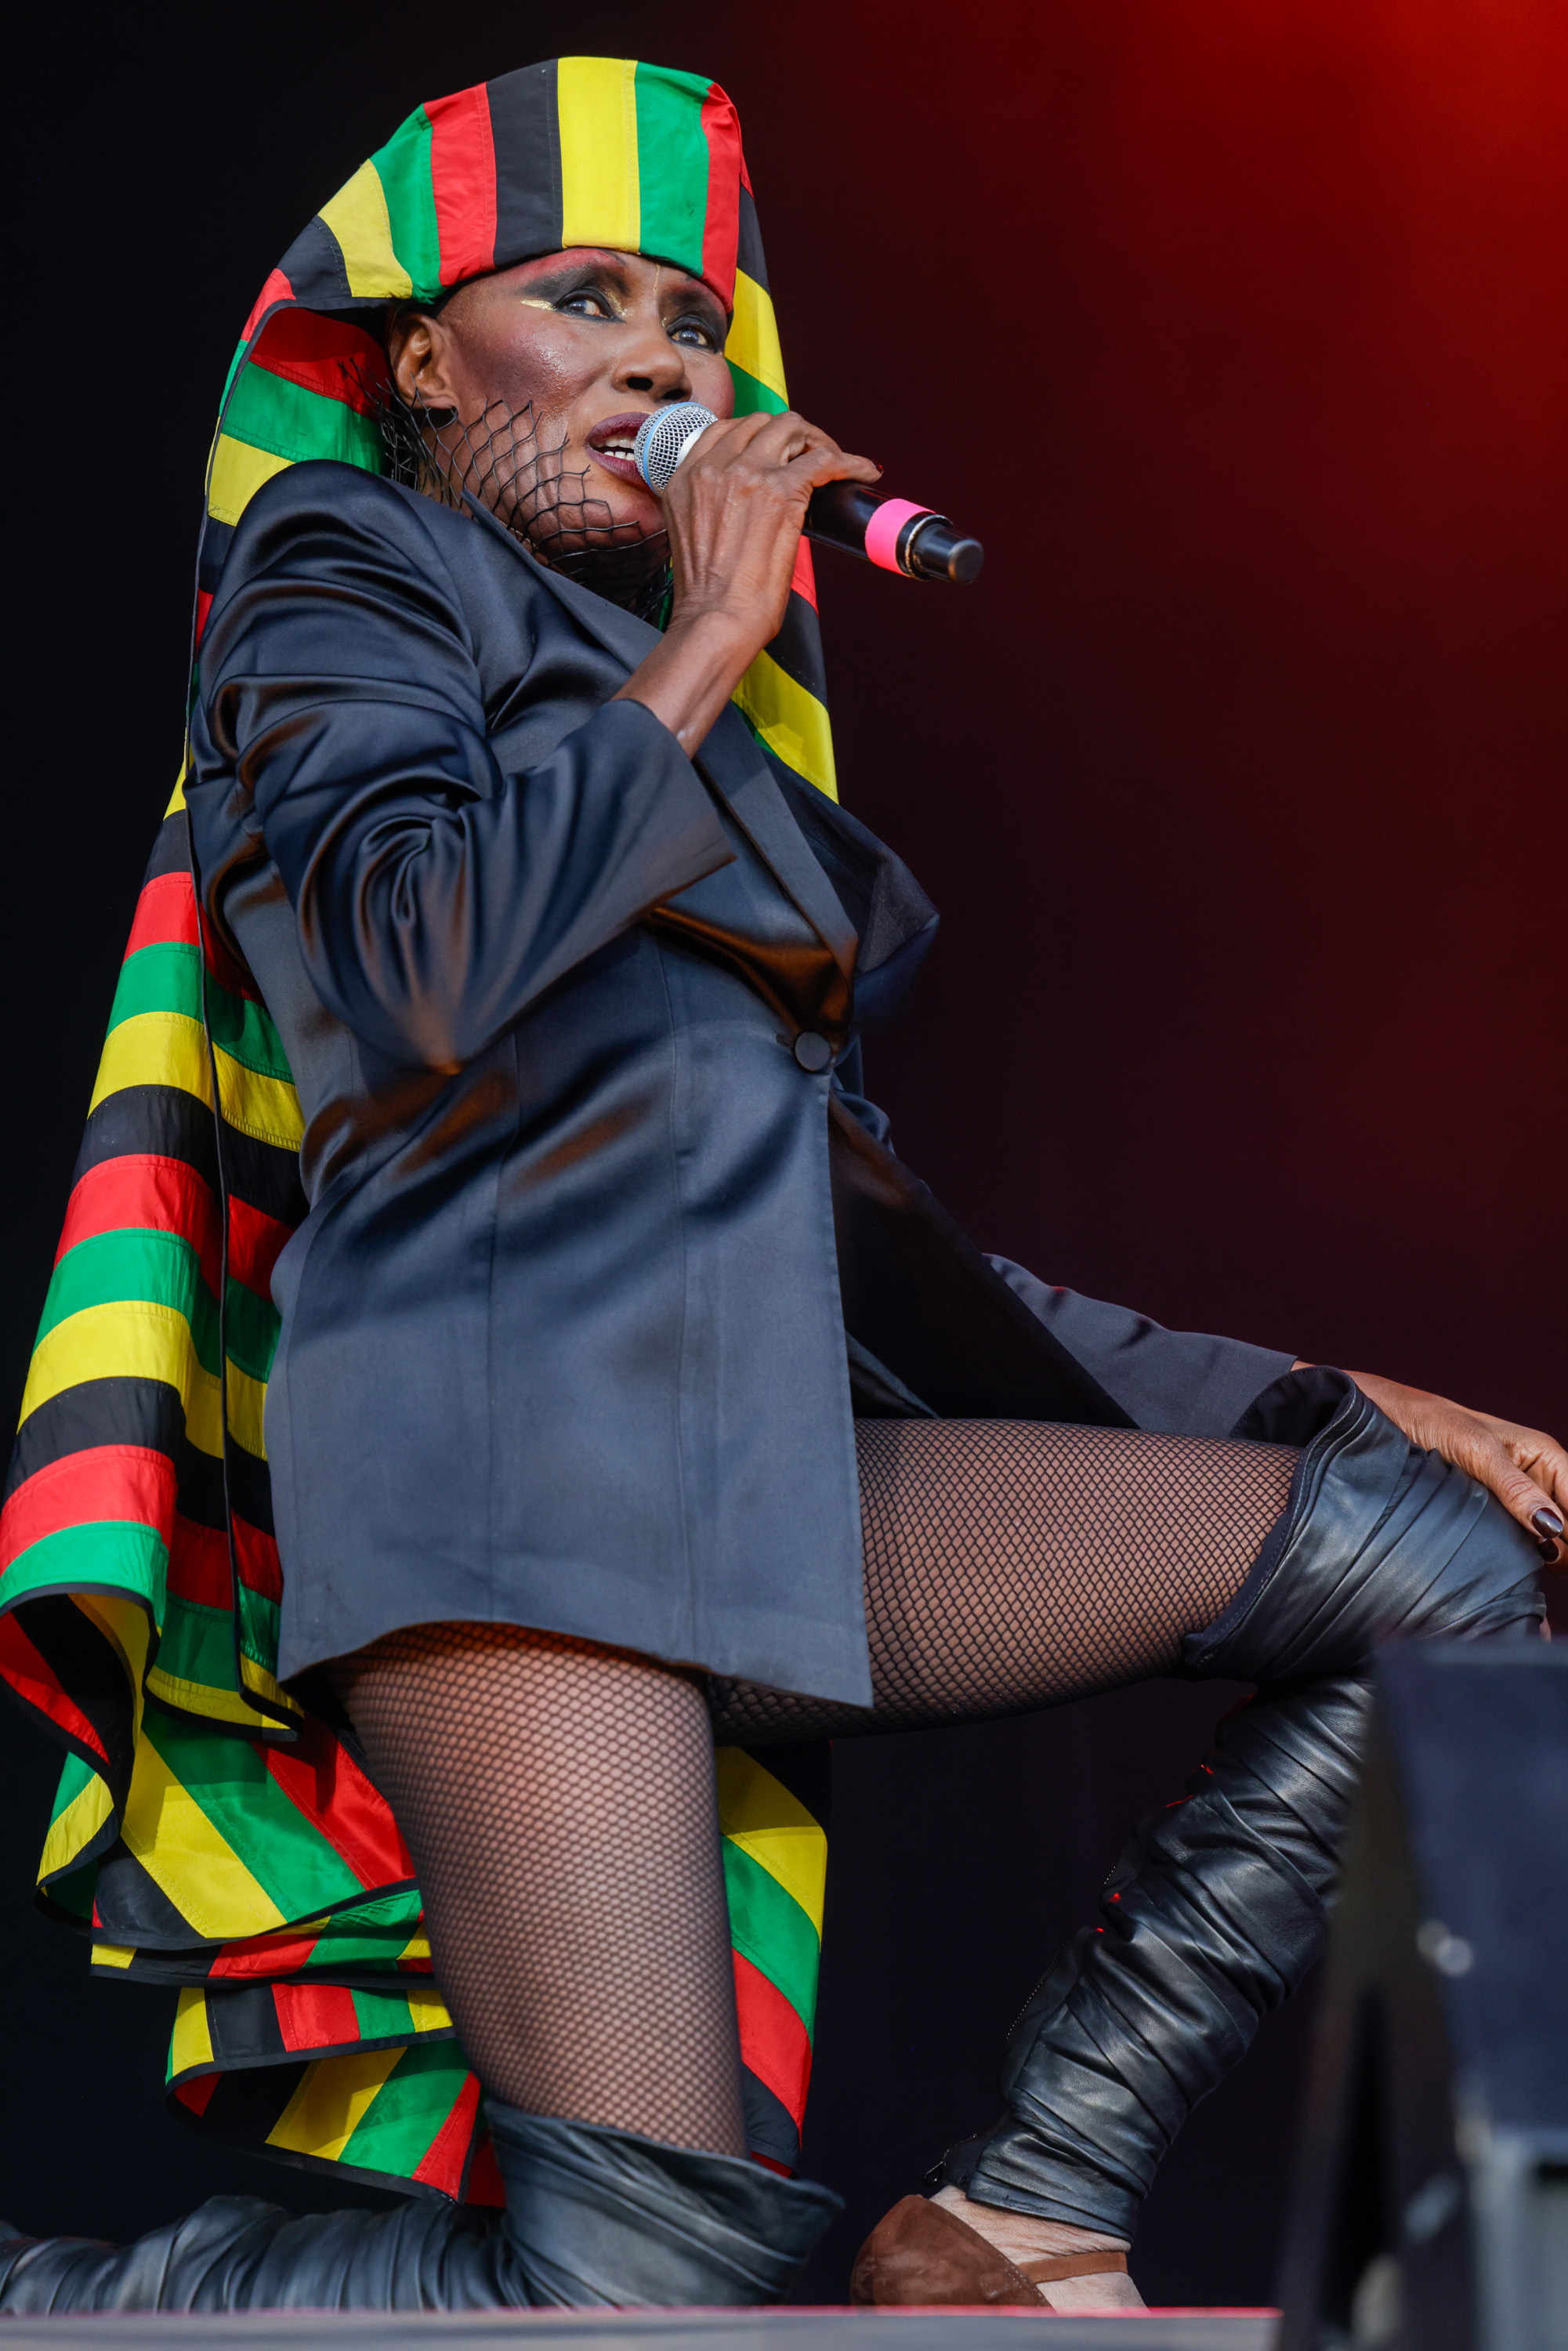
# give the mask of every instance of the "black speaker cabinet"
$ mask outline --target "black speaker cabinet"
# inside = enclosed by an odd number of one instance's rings
[[[1379,1657],[1375,1716],[1333,1928],[1282,2281],[1280,2351],[1354,2345],[1391,2351],[1568,2351],[1568,1642],[1391,1647]]]

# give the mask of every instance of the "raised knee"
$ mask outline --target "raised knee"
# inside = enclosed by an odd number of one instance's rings
[[[1540,1561],[1534,1542],[1495,1496],[1479,1489],[1462,1470],[1444,1462],[1441,1467],[1443,1477],[1469,1490],[1466,1499],[1479,1499],[1469,1525],[1433,1589],[1430,1620],[1413,1628],[1417,1635],[1472,1638],[1536,1634],[1546,1607],[1540,1582]]]

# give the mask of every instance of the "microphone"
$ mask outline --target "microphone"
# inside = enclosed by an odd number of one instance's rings
[[[980,542],[957,531],[947,517],[907,500],[887,497],[860,484],[840,481],[819,487],[810,499],[804,528],[810,538],[834,546],[887,569],[914,577],[968,584],[977,576],[985,558]],[[651,413],[638,431],[633,446],[634,460],[647,485],[659,494],[708,426],[718,420],[704,404],[687,400]]]

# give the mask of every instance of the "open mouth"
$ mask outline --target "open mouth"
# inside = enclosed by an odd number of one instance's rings
[[[601,465],[622,479],[642,484],[643,478],[634,460],[633,450],[637,432],[647,420],[647,412],[630,412],[605,419],[593,428],[587,437],[587,445]]]

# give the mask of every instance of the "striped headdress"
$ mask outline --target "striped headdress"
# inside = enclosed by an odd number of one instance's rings
[[[726,349],[738,415],[788,406],[779,339],[735,107],[718,85],[662,68],[604,58],[560,58],[421,106],[316,216],[262,287],[235,356],[212,457],[199,584],[199,620],[211,601],[234,526],[260,485],[292,462],[328,456],[379,472],[382,443],[366,391],[383,373],[380,343],[354,314],[379,316],[389,299],[433,300],[469,277],[571,246],[641,251],[677,265],[708,284],[732,317]],[[831,796],[837,796],[810,552],[805,540],[779,636],[752,664],[734,697],[767,750]]]
[[[0,1527],[0,1677],[67,1752],[37,1880],[43,1908],[89,1937],[95,1971],[179,1987],[167,2085],[175,2110],[236,2145],[478,2202],[500,2200],[479,2097],[434,1980],[419,1893],[397,1823],[347,1748],[276,1680],[280,1569],[273,1531],[262,1409],[278,1327],[269,1283],[277,1256],[306,1211],[298,1171],[301,1113],[280,1038],[254,985],[198,922],[182,789],[177,786],[154,848],[128,945],[26,1392]],[[725,303],[737,413],[786,406],[782,365],[735,109],[716,83],[632,61],[563,57],[422,105],[315,217],[261,288],[230,370],[211,456],[197,577],[196,646],[235,527],[260,485],[290,464],[322,457],[382,471],[373,394],[384,365],[374,326],[389,299],[431,300],[467,278],[576,245],[641,251],[700,275]],[[763,2161],[793,2168],[810,2066],[825,1867],[825,1754],[719,1755],[720,1807],[751,2144]],[[734,697],[768,756],[831,795],[834,783],[810,559],[803,542],[787,618]]]

